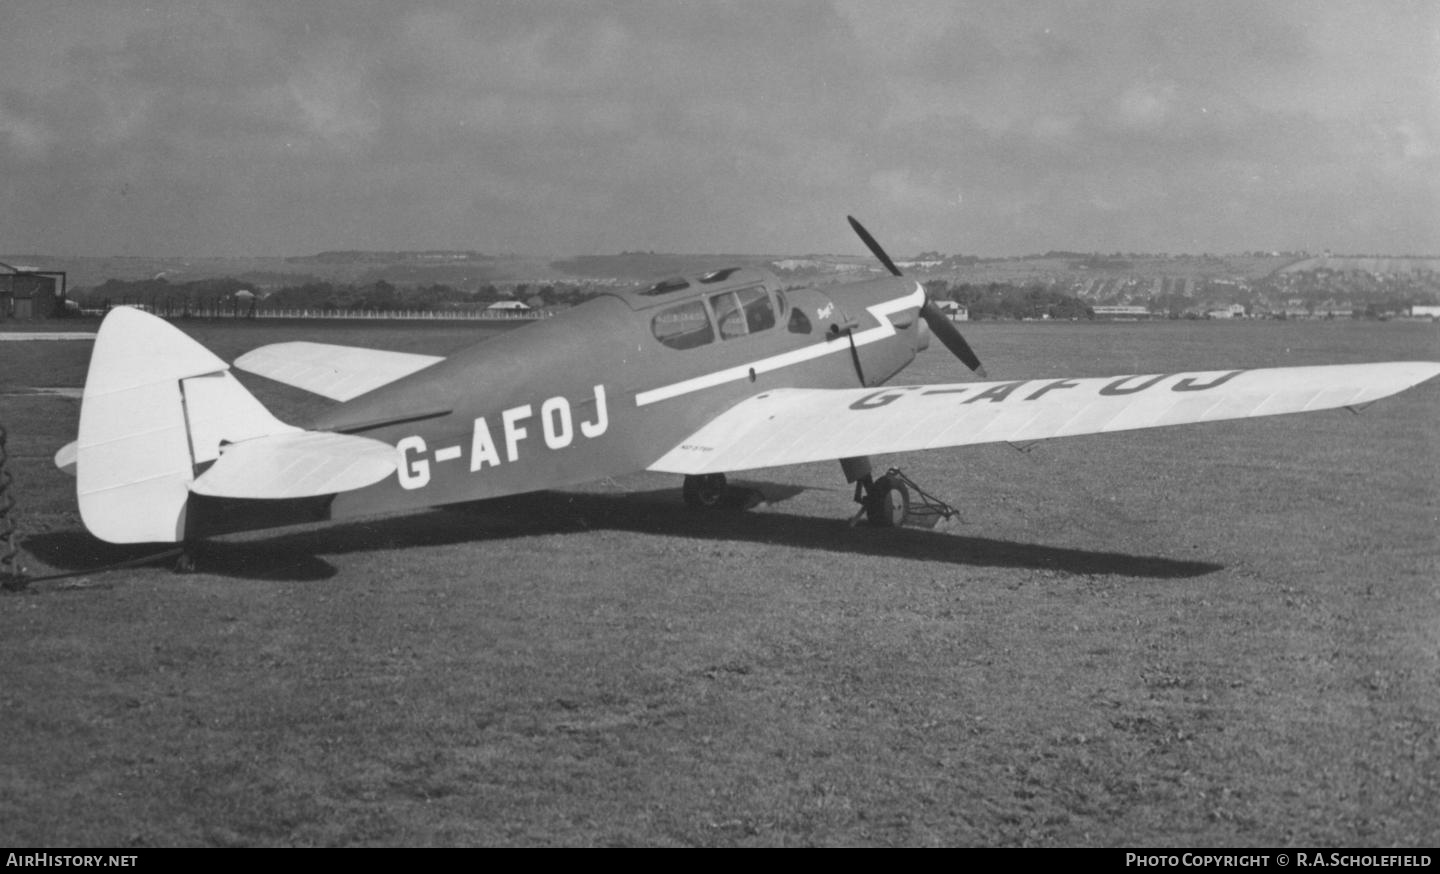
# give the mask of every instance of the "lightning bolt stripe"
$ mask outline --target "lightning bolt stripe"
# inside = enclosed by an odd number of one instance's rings
[[[735,381],[749,379],[752,370],[757,375],[832,354],[849,351],[849,344],[831,339],[777,355],[637,393],[635,400],[637,406],[643,406]],[[912,293],[867,307],[867,311],[879,322],[876,326],[850,336],[856,348],[895,336],[896,332],[888,316],[909,309],[923,307],[926,299],[923,287],[917,282]]]

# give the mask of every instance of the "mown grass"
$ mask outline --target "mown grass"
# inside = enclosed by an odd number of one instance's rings
[[[1048,442],[1025,455],[1002,446],[895,458],[925,488],[962,506],[966,521],[939,531],[849,529],[849,493],[831,464],[755,474],[770,504],[744,514],[706,518],[681,513],[673,479],[648,474],[578,490],[352,524],[235,536],[211,544],[193,577],[151,567],[41,584],[0,601],[0,834],[16,845],[579,844],[1434,845],[1440,789],[1440,385],[1430,383],[1355,416],[1340,412]],[[1344,324],[975,325],[966,330],[993,375],[1023,377],[1440,357],[1434,325]],[[48,454],[73,431],[73,400],[5,397],[26,560],[36,572],[82,568],[136,552],[99,546],[84,535]],[[932,350],[905,377],[914,381],[959,379],[959,366]],[[204,339],[228,358],[257,342],[222,330]],[[339,333],[318,339],[402,348],[414,339]],[[300,411],[311,400],[258,384],[267,403]]]

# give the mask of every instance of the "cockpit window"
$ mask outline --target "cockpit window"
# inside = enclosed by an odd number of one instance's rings
[[[727,339],[743,336],[748,333],[743,312],[733,291],[711,296],[710,302],[715,314],[722,338]]]
[[[809,334],[812,330],[812,325],[810,320],[803,310],[798,306],[792,310],[787,326],[788,332],[799,334]]]
[[[711,296],[710,302],[720,328],[722,338],[731,339],[771,328],[776,323],[775,313],[768,294],[763,288],[753,287],[731,292],[727,292]]]
[[[775,313],[768,294],[761,288],[740,289],[736,294],[745,313],[748,330],[752,333],[768,329],[774,326],[776,321]]]
[[[693,300],[660,311],[652,320],[652,333],[662,343],[674,349],[689,349],[713,342],[714,334],[703,301]]]

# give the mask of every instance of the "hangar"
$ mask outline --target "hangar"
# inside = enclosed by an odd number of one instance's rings
[[[62,271],[42,271],[21,267],[16,267],[0,262],[0,320],[11,319],[25,321],[53,318],[63,315],[65,306],[66,274]]]

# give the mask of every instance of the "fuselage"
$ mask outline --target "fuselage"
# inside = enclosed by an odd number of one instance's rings
[[[336,496],[327,511],[331,519],[480,499],[552,488],[640,471],[732,404],[774,387],[834,388],[882,384],[909,363],[926,340],[918,315],[925,293],[913,280],[887,278],[826,289],[785,290],[774,276],[756,269],[737,269],[667,281],[640,291],[603,294],[585,304],[470,347],[436,364],[329,410],[310,427],[371,437],[397,446],[399,473],[373,486]]]

